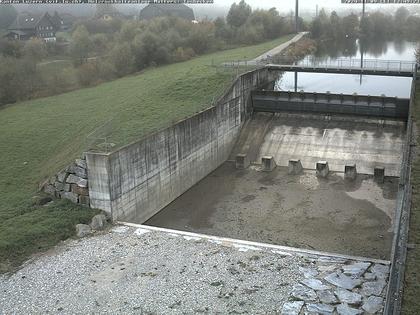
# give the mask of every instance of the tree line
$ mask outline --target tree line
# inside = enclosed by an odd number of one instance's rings
[[[326,40],[337,40],[345,38],[381,39],[383,40],[401,38],[415,41],[420,39],[420,17],[413,15],[404,7],[400,7],[394,15],[389,14],[377,11],[367,14],[363,19],[354,13],[343,17],[341,17],[334,11],[328,16],[325,10],[321,10],[319,14],[313,21],[311,25],[312,34],[314,38]]]
[[[294,24],[293,19],[281,17],[276,9],[264,10],[254,10],[243,0],[232,5],[226,18],[218,18],[213,21],[207,20],[197,23],[173,17],[159,18],[148,21],[121,20],[115,19],[110,21],[98,20],[84,20],[75,25],[69,45],[65,46],[60,43],[45,43],[37,39],[24,42],[0,40],[0,105],[41,96],[46,96],[100,83],[140,71],[145,68],[189,60],[198,55],[240,46],[260,43],[293,32]],[[65,56],[72,61],[72,67],[57,67],[52,71],[43,71],[47,68],[40,63],[46,58],[53,59],[56,55]]]

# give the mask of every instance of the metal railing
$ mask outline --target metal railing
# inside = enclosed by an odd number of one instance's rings
[[[274,58],[274,61],[278,64],[283,64],[288,65],[292,64],[298,66],[312,68],[343,69],[361,69],[381,71],[406,72],[414,73],[416,70],[416,62],[414,61],[391,60],[371,59],[338,58],[315,58],[317,57],[307,57],[297,62],[294,62],[287,58]]]
[[[237,60],[223,63],[221,67],[228,68],[259,68],[271,64],[290,66],[291,65],[299,67],[312,68],[337,69],[363,69],[371,71],[407,72],[412,73],[416,72],[417,66],[415,61],[390,60],[372,59],[336,58],[338,59],[326,58],[308,57],[298,61],[285,57],[272,57],[264,60],[255,61],[243,60]]]

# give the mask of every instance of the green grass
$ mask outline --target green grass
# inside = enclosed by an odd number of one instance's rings
[[[165,127],[173,122],[195,113],[209,106],[213,98],[221,94],[233,78],[230,73],[219,72],[209,65],[231,60],[248,59],[255,57],[289,39],[291,35],[276,40],[258,45],[229,50],[207,55],[185,62],[146,70],[142,73],[97,86],[60,95],[11,105],[0,110],[0,262],[4,271],[17,265],[30,254],[54,244],[59,240],[70,236],[76,222],[86,220],[92,213],[65,202],[49,207],[32,207],[31,200],[41,181],[55,173],[80,155],[92,138],[87,139],[87,135],[111,120],[106,126],[93,135],[107,133],[111,141],[119,146],[129,143],[151,132]]]
[[[413,193],[411,214],[410,221],[409,243],[416,244],[416,248],[408,251],[407,260],[407,267],[405,277],[403,308],[402,314],[409,315],[420,314],[420,234],[420,156],[419,147],[417,147],[417,155],[412,166],[412,179]],[[417,144],[420,144],[420,83],[417,84],[416,103],[413,114],[417,129]]]

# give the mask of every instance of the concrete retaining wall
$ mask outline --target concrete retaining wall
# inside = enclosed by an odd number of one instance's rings
[[[250,92],[275,79],[278,73],[263,69],[259,69],[240,76],[216,105],[196,115],[110,154],[86,153],[89,178],[89,191],[91,207],[101,209],[111,214],[114,220],[142,223],[154,215],[218,167],[227,160],[239,134],[241,128],[251,110]]]

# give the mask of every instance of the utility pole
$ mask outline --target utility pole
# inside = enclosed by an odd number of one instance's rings
[[[295,15],[295,21],[296,33],[299,33],[299,0],[296,0]]]

